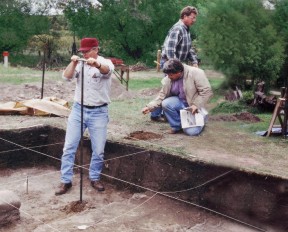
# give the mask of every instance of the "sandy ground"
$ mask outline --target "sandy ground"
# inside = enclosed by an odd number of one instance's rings
[[[80,231],[104,231],[102,232],[129,231],[145,232],[152,231],[185,231],[198,232],[203,231],[224,232],[247,232],[258,231],[224,218],[217,216],[193,206],[149,192],[137,193],[133,193],[123,190],[115,189],[113,185],[106,184],[106,190],[101,193],[95,191],[89,184],[88,180],[84,177],[82,201],[82,207],[75,207],[75,203],[79,202],[80,198],[79,183],[79,174],[75,174],[74,179],[73,186],[70,192],[61,196],[55,196],[54,191],[58,184],[58,179],[59,171],[51,167],[37,167],[33,168],[23,168],[16,170],[0,170],[0,189],[8,189],[14,191],[20,198],[22,204],[20,208],[21,216],[21,220],[10,225],[0,228],[0,232],[44,232],[59,231],[63,232]],[[28,188],[27,185],[27,176],[28,178]]]

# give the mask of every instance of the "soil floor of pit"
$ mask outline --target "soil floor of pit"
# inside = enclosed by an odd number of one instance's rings
[[[0,171],[0,189],[6,189],[11,190],[17,194],[21,200],[21,219],[13,224],[0,228],[0,232],[33,232],[44,232],[59,231],[63,232],[80,231],[97,231],[106,232],[129,231],[146,232],[163,231],[167,232],[171,231],[183,231],[200,232],[204,231],[223,232],[251,232],[257,230],[216,215],[198,208],[192,205],[149,192],[133,193],[127,190],[116,189],[112,184],[105,183],[106,190],[103,192],[97,192],[90,185],[88,179],[84,175],[83,184],[82,204],[79,205],[80,196],[79,183],[79,174],[76,173],[73,179],[73,187],[67,194],[60,196],[55,196],[54,192],[57,187],[59,179],[55,177],[60,176],[59,171],[52,167],[34,167],[20,168],[16,170],[10,169]],[[27,186],[27,175],[28,177],[28,189]]]

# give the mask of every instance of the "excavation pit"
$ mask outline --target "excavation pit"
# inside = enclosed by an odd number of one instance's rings
[[[25,231],[76,231],[80,230],[89,231],[214,231],[288,231],[288,181],[279,178],[248,173],[226,167],[216,166],[200,162],[193,162],[182,157],[145,149],[131,145],[108,141],[106,145],[105,156],[105,166],[102,177],[106,188],[105,192],[96,192],[90,185],[87,175],[90,153],[90,144],[89,139],[85,139],[83,149],[84,159],[83,201],[79,203],[80,189],[79,167],[74,169],[73,188],[67,194],[55,197],[54,192],[59,183],[60,175],[60,162],[65,134],[63,130],[48,126],[43,126],[16,130],[10,130],[0,131],[0,190],[11,190],[19,196],[21,201],[20,214],[20,220],[0,228],[0,232]],[[79,164],[79,151],[76,157],[76,164]]]

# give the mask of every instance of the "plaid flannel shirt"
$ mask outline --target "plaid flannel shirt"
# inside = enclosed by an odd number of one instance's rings
[[[198,63],[197,56],[193,48],[192,49],[192,44],[190,32],[188,27],[180,20],[169,30],[168,34],[165,39],[162,50],[162,57],[165,59],[177,58],[178,59],[182,62],[190,61],[193,63]]]

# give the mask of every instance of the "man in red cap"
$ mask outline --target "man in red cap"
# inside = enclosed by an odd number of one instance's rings
[[[58,190],[57,188],[55,195],[65,194],[72,186],[73,169],[75,156],[81,136],[81,105],[82,95],[81,90],[82,76],[84,81],[83,106],[83,134],[86,128],[88,128],[91,141],[92,155],[89,170],[89,178],[91,182],[91,186],[98,191],[104,191],[105,189],[103,185],[100,181],[100,175],[102,171],[104,158],[104,150],[106,142],[107,132],[107,125],[109,120],[108,111],[108,105],[110,102],[111,75],[114,70],[114,65],[110,60],[98,55],[99,45],[97,38],[83,38],[81,41],[81,45],[79,51],[83,54],[84,61],[80,61],[80,57],[75,55],[71,56],[71,62],[66,68],[63,73],[63,78],[69,80],[76,79],[76,86],[72,110],[69,116],[68,121],[62,158],[61,161],[61,183]],[[82,62],[84,66],[84,71],[82,75]]]

